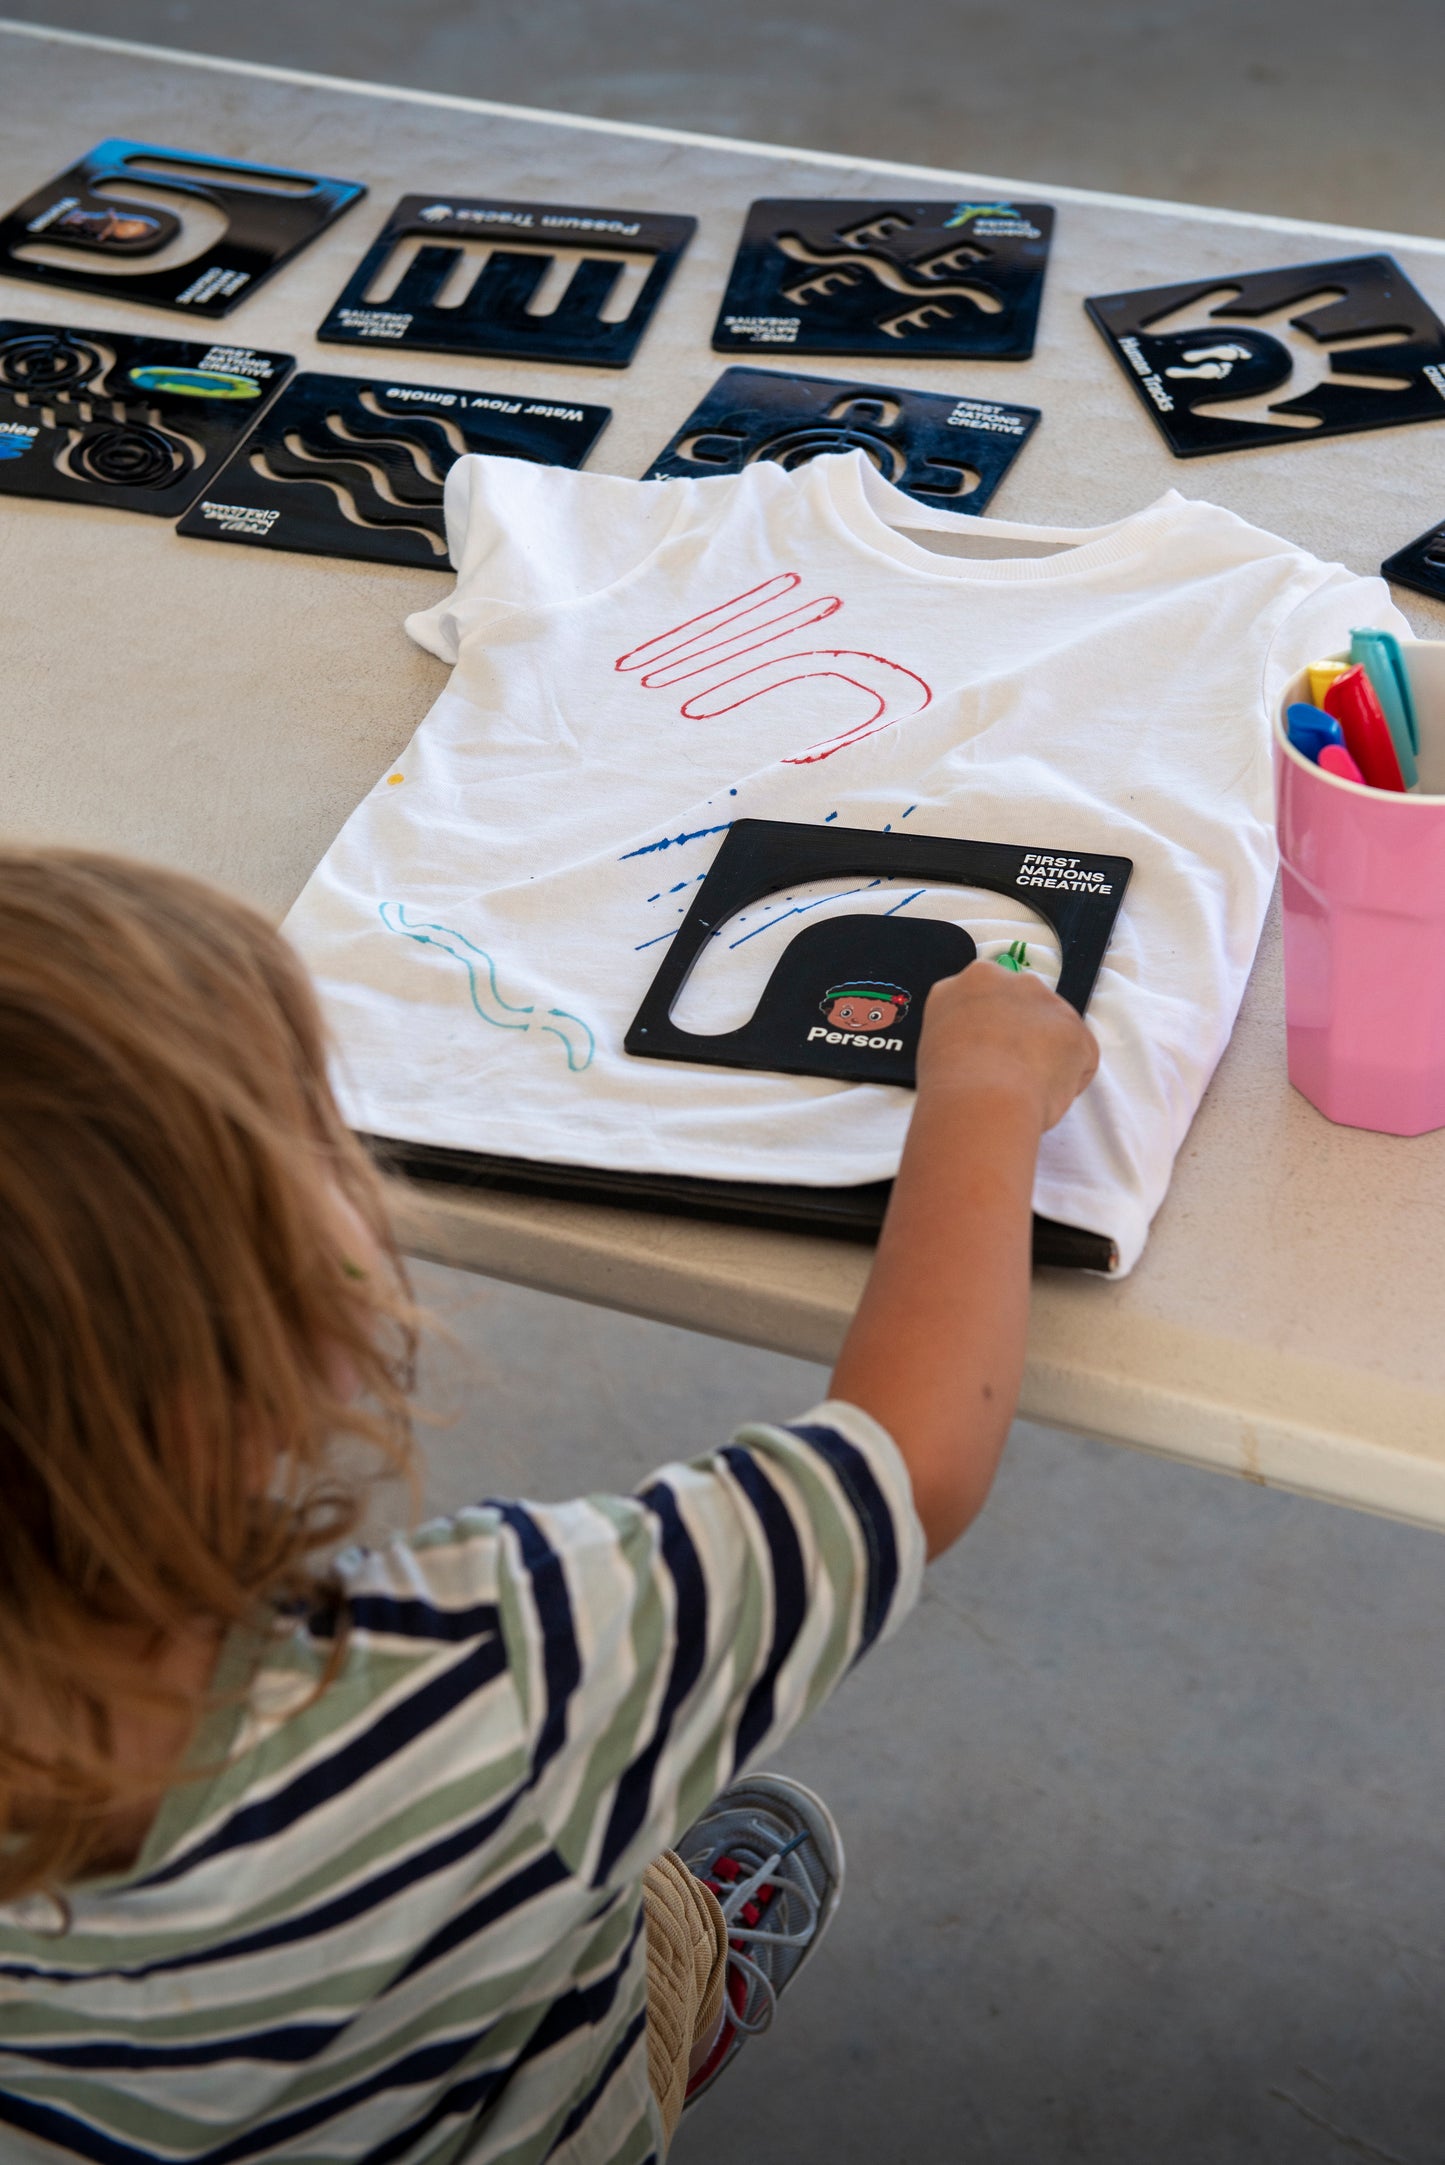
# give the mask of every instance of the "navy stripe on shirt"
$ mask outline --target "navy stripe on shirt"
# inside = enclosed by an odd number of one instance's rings
[[[531,1582],[534,1603],[542,1635],[544,1676],[547,1699],[546,1710],[533,1757],[534,1779],[564,1745],[569,1701],[581,1678],[581,1664],[563,1563],[530,1513],[520,1504],[496,1501],[490,1505],[517,1537],[520,1553]]]
[[[593,1876],[593,1884],[603,1884],[619,1856],[646,1819],[656,1767],[670,1739],[674,1717],[703,1671],[708,1627],[707,1589],[701,1562],[670,1485],[659,1481],[640,1494],[639,1500],[655,1513],[662,1527],[661,1553],[674,1589],[673,1653],[668,1680],[649,1744],[623,1772],[616,1785],[611,1813]]]
[[[136,1884],[149,1890],[175,1880],[201,1862],[239,1847],[268,1840],[365,1778],[507,1670],[507,1655],[501,1636],[482,1641],[461,1660],[382,1713],[347,1744],[307,1768],[289,1784],[241,1809],[190,1849],[184,1849]]]
[[[771,1557],[774,1598],[774,1625],[772,1642],[765,1666],[750,1692],[737,1727],[733,1765],[736,1772],[760,1742],[773,1721],[776,1680],[799,1635],[805,1613],[806,1582],[801,1548],[792,1518],[754,1453],[732,1444],[720,1453],[752,1508],[762,1530]]]
[[[836,1431],[821,1424],[801,1423],[789,1426],[788,1432],[815,1449],[831,1467],[857,1516],[863,1536],[867,1567],[861,1639],[855,1662],[873,1645],[885,1621],[899,1582],[899,1558],[892,1514],[876,1477],[863,1454]]]

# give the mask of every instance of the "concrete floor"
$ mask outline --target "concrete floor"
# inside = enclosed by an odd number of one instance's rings
[[[1413,232],[1439,233],[1445,186],[1445,135],[1437,121],[1445,71],[1445,9],[1430,0],[1052,0],[737,0],[725,9],[690,0],[373,0],[247,0],[126,0],[7,0],[10,16],[213,53],[573,111],[846,152]]]
[[[835,1802],[849,1842],[849,1891],[827,1955],[678,2140],[679,2165],[954,2165],[1253,2165],[1437,2165],[1444,2157],[1445,1848],[1439,1840],[1445,1580],[1438,1538],[1021,1427],[988,1515],[930,1576],[920,1616],[862,1669],[786,1759]],[[1445,56],[1445,12],[1432,0],[1333,1],[1035,0],[1026,5],[798,0],[712,11],[683,0],[554,0],[545,9],[458,0],[225,4],[210,0],[9,0],[25,18],[231,55],[629,118],[1328,219],[1439,232],[1445,153],[1435,97]],[[427,1269],[420,1290],[453,1333],[429,1362],[425,1395],[456,1413],[428,1442],[433,1507],[489,1490],[549,1495],[631,1483],[659,1459],[708,1447],[747,1415],[797,1412],[822,1390],[818,1370]]]

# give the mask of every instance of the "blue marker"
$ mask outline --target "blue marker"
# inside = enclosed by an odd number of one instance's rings
[[[1309,759],[1318,763],[1320,753],[1326,744],[1344,745],[1345,739],[1340,722],[1323,710],[1305,702],[1295,702],[1288,707],[1286,715],[1286,730],[1291,745]]]
[[[1407,790],[1418,785],[1417,755],[1419,748],[1418,726],[1408,673],[1398,640],[1390,632],[1362,628],[1351,633],[1350,663],[1362,665],[1385,715]]]

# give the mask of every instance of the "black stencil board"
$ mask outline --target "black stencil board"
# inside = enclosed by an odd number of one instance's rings
[[[384,1170],[410,1179],[450,1187],[475,1188],[632,1208],[654,1214],[742,1224],[769,1230],[802,1232],[869,1244],[877,1239],[891,1191],[889,1180],[833,1189],[781,1183],[741,1182],[631,1172],[610,1168],[526,1160],[369,1135],[361,1137]],[[1110,1237],[1034,1215],[1032,1257],[1035,1266],[1110,1272],[1117,1267],[1117,1251]]]
[[[240,347],[0,319],[0,491],[176,517],[221,467],[293,369],[292,356]]]
[[[1324,437],[1414,422],[1445,420],[1445,326],[1393,258],[1379,253],[1089,298],[1086,309],[1176,456],[1183,458],[1271,445],[1308,443]],[[1307,428],[1195,410],[1232,398],[1257,397],[1286,386],[1295,369],[1287,345],[1249,320],[1294,308],[1289,322],[1323,347],[1386,333],[1399,334],[1391,344],[1329,352],[1332,373],[1381,380],[1381,385],[1326,381],[1307,391],[1271,402],[1275,413],[1312,416],[1319,425]],[[1149,326],[1199,304],[1199,324],[1154,335]]]
[[[1445,600],[1445,521],[1442,521],[1385,560],[1381,567],[1381,575],[1394,584],[1401,585],[1437,600]]]
[[[646,479],[736,473],[756,459],[771,459],[791,469],[821,454],[860,449],[897,488],[936,508],[972,514],[983,511],[1040,418],[1039,410],[977,398],[821,378],[757,368],[727,368],[647,470]]]
[[[629,363],[697,221],[687,216],[484,199],[446,199],[411,195],[403,197],[316,335],[324,342],[369,345],[621,368]],[[530,306],[558,249],[585,251],[551,312],[535,313]],[[616,322],[602,316],[630,254],[653,259],[629,310]],[[441,296],[456,272],[465,244],[481,241],[493,250],[460,296],[442,306]],[[423,241],[395,287],[381,302],[366,299],[398,249],[418,237]]]
[[[1052,926],[1062,950],[1058,993],[1083,1013],[1094,984],[1133,868],[1128,858],[945,837],[742,819],[731,825],[624,1038],[625,1051],[637,1057],[821,1076],[831,1080],[913,1085],[918,1034],[927,993],[935,981],[964,967],[977,953],[970,935],[950,921],[857,915],[838,916],[811,926],[787,944],[748,1022],[730,1031],[708,1034],[685,1031],[672,1020],[672,1008],[712,936],[738,912],[776,892],[835,877],[882,876],[994,891],[1024,903]]]
[[[485,391],[407,384],[310,372],[299,374],[177,528],[186,536],[448,570],[443,511],[444,475],[463,452],[496,453],[574,469],[580,466],[610,417],[610,408]]]
[[[714,349],[727,352],[786,349],[800,353],[928,358],[1026,359],[1033,350],[1054,214],[1046,204],[992,201],[813,200],[780,198],[755,201],[750,208],[713,336]]]
[[[360,183],[213,157],[124,138],[106,140],[0,220],[0,264],[7,275],[214,318],[223,316],[366,192]],[[227,231],[192,258],[147,272],[119,270],[118,264],[144,260],[185,234],[185,202],[203,202],[224,214]],[[181,213],[125,194],[127,184],[178,198]],[[74,257],[70,265],[29,260],[17,251],[37,244]]]

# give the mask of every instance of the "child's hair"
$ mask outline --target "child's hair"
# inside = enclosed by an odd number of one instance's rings
[[[97,853],[0,849],[0,1902],[80,1876],[105,1858],[102,1816],[161,1791],[179,1766],[123,1767],[115,1748],[116,1715],[166,1698],[146,1672],[157,1651],[178,1634],[260,1618],[315,1585],[319,1554],[360,1523],[365,1485],[333,1465],[336,1439],[356,1436],[379,1449],[387,1471],[410,1472],[411,1310],[374,1170],[344,1125],[325,1078],[323,1026],[306,976],[281,937],[253,910],[189,878]]]

